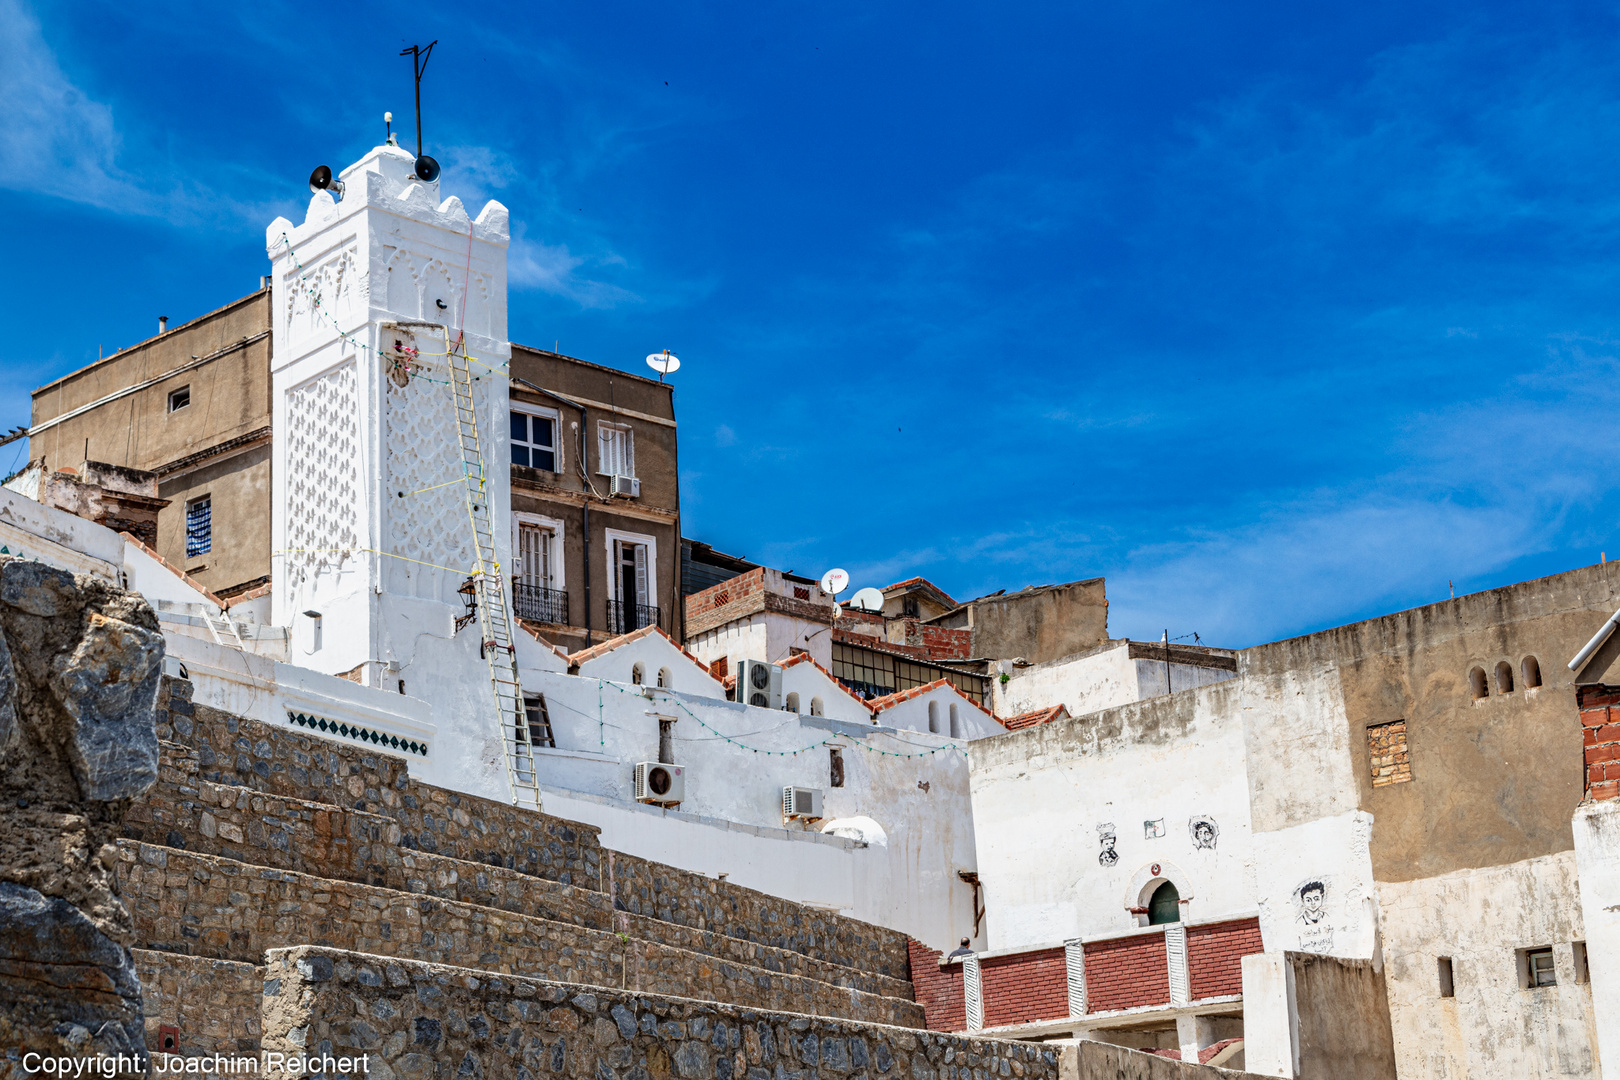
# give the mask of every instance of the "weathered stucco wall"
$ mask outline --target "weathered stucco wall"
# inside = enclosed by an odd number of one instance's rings
[[[141,597],[31,561],[0,556],[0,1045],[8,1054],[35,1051],[48,1056],[96,1054],[143,1056],[140,987],[129,948],[134,938],[132,919],[119,899],[114,874],[117,828],[130,800],[151,785],[158,772],[153,710],[164,652],[156,618]]]
[[[972,630],[971,656],[998,659],[1024,658],[1035,664],[1092,649],[1107,640],[1107,602],[1103,577],[1053,586],[1048,586],[974,600],[934,621],[931,625]]]
[[[1378,890],[1384,913],[1385,972],[1402,1077],[1515,1076],[1597,1077],[1593,1047],[1596,1039],[1591,985],[1577,981],[1571,943],[1584,939],[1573,852],[1562,853],[1503,866],[1460,871],[1428,879],[1380,883]],[[1553,987],[1521,988],[1516,949],[1552,946],[1559,982]],[[1441,997],[1438,962],[1450,957],[1455,997]]]
[[[276,950],[267,956],[263,1044],[266,1051],[288,1054],[370,1054],[393,1075],[410,1078],[456,1075],[496,1078],[543,1075],[584,1080],[767,1080],[774,1075],[831,1078],[854,1074],[880,1080],[982,1080],[991,1076],[1028,1080],[1057,1080],[1056,1052],[1035,1046],[872,1026],[674,998],[489,975],[482,972],[310,948]]]
[[[990,947],[997,950],[1054,943],[1075,937],[1110,937],[1134,929],[1141,920],[1129,909],[1142,906],[1160,882],[1172,880],[1183,900],[1183,920],[1206,921],[1254,912],[1256,885],[1244,771],[1244,727],[1234,683],[1224,683],[974,742],[969,747],[979,873],[986,893]]]

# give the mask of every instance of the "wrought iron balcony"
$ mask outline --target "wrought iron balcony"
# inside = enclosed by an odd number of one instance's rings
[[[607,604],[607,620],[608,630],[615,635],[627,633],[644,627],[661,625],[660,610],[657,606],[631,603],[623,603],[609,600]]]
[[[569,607],[568,592],[517,581],[513,583],[515,613],[521,619],[537,622],[564,625],[569,624]]]

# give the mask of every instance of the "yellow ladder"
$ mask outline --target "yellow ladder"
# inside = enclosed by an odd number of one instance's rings
[[[479,617],[481,652],[487,663],[496,710],[501,724],[505,760],[513,805],[541,808],[529,728],[515,655],[514,624],[504,578],[495,553],[490,509],[488,481],[477,421],[470,370],[464,344],[451,342],[446,334],[447,358],[456,415],[466,502],[477,555],[471,578]]]

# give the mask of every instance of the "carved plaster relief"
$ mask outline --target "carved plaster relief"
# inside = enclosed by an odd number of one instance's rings
[[[355,554],[360,542],[358,513],[360,454],[358,419],[356,363],[352,357],[335,368],[287,392],[288,451],[286,569],[294,585],[312,576],[338,567]]]

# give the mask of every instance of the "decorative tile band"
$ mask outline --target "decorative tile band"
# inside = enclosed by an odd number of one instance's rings
[[[428,756],[428,747],[426,743],[385,734],[353,724],[288,710],[288,719],[291,724],[325,734],[333,734],[348,738],[371,743],[380,747],[411,753],[424,757]]]

